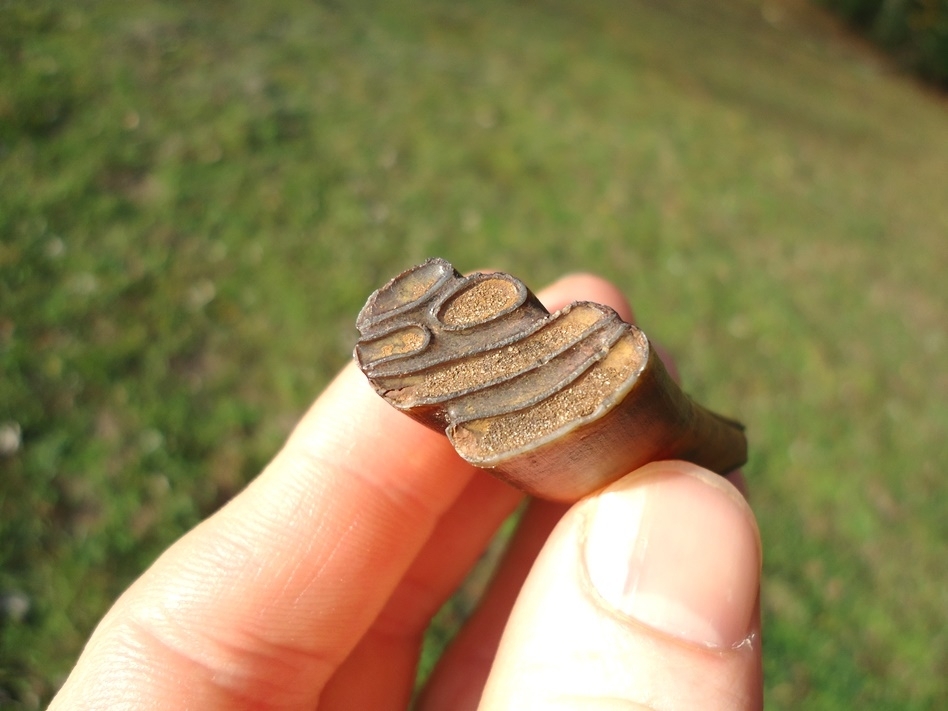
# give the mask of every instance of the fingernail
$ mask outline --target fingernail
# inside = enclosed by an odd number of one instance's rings
[[[741,496],[716,476],[694,466],[661,464],[662,469],[642,470],[599,494],[587,523],[584,553],[588,578],[604,603],[622,615],[626,615],[667,634],[701,645],[724,648],[740,644],[750,633],[759,584],[760,548],[756,524]]]

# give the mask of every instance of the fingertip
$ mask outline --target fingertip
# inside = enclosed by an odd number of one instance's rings
[[[737,469],[725,475],[725,479],[733,485],[737,491],[739,491],[745,500],[749,500],[749,493],[746,480],[741,469]]]
[[[727,648],[739,645],[755,630],[754,614],[761,564],[761,546],[755,518],[742,494],[726,479],[695,465],[675,460],[648,464],[596,495],[593,510],[588,516],[584,554],[587,573],[596,592],[611,609],[683,641],[714,648]]]
[[[635,314],[626,296],[614,283],[597,275],[589,273],[575,273],[564,276],[538,293],[540,300],[549,311],[554,312],[575,301],[587,301],[606,305],[614,309],[621,318],[628,323],[635,324]],[[652,346],[661,359],[675,383],[680,383],[680,375],[675,360],[663,346],[650,340]]]
[[[634,323],[634,313],[629,302],[621,290],[607,279],[591,273],[572,273],[564,276],[537,294],[549,311],[556,311],[575,301],[587,301],[606,305],[614,309],[625,322]]]
[[[645,466],[574,506],[551,534],[522,590],[505,633],[482,702],[484,708],[537,707],[536,700],[561,703],[556,708],[596,708],[602,700],[647,705],[660,698],[668,709],[759,709],[762,703],[759,628],[760,549],[756,524],[745,500],[727,480],[686,462],[664,461]]]

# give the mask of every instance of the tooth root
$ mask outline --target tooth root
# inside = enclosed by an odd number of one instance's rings
[[[402,273],[372,295],[356,321],[361,335],[354,357],[375,388],[392,405],[429,426],[445,432],[461,457],[536,496],[565,501],[578,499],[652,460],[681,457],[725,474],[746,461],[746,442],[741,425],[695,405],[672,381],[641,330],[622,322],[610,308],[581,301],[551,315],[519,280],[502,273],[461,276],[445,260],[433,259]]]

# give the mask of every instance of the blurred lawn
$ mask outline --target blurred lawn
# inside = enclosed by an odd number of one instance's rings
[[[753,451],[747,474],[763,535],[766,694],[769,708],[940,708],[948,705],[948,518],[946,514],[948,186],[948,102],[894,71],[798,0],[629,2],[617,0],[453,3],[445,1],[226,2],[0,2],[0,452],[0,706],[34,708],[50,697],[105,608],[164,547],[234,494],[263,466],[309,401],[350,355],[356,314],[367,294],[401,269],[430,256],[445,256],[461,269],[503,268],[537,287],[570,269],[596,270],[625,287],[646,331],[678,354],[686,388],[709,406],[748,422]]]

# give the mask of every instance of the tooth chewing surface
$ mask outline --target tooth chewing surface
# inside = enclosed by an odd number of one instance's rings
[[[680,455],[725,473],[744,462],[746,447],[741,425],[696,406],[672,383],[641,330],[622,321],[610,307],[579,301],[551,315],[519,280],[502,273],[461,276],[444,260],[432,259],[397,276],[371,296],[356,321],[361,336],[355,350],[356,360],[377,391],[392,405],[424,423],[446,433],[461,456],[524,489],[549,499],[576,499],[651,459]],[[730,454],[702,452],[700,438],[725,435]]]

